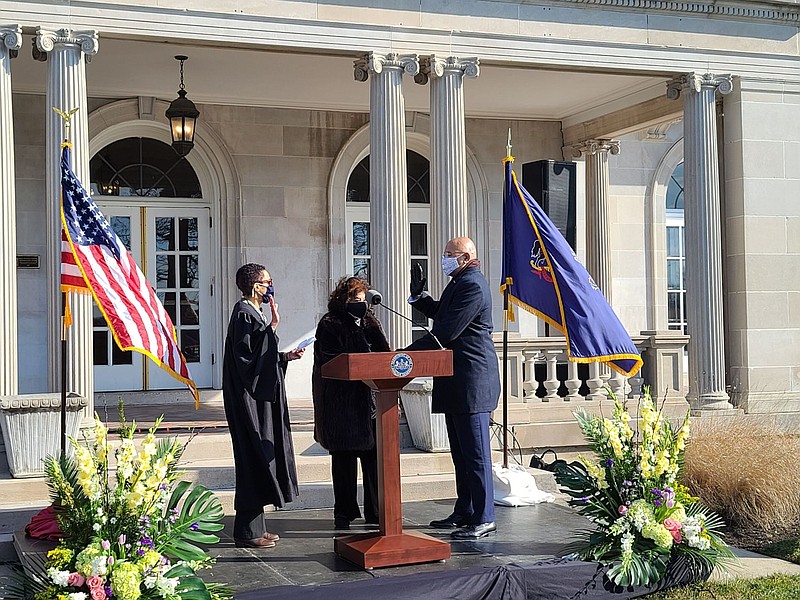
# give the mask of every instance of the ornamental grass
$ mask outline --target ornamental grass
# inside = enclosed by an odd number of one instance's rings
[[[751,415],[729,418],[698,419],[692,423],[691,443],[687,447],[682,481],[694,495],[702,497],[705,504],[723,517],[732,529],[742,529],[754,532],[765,532],[771,536],[796,529],[800,521],[800,435],[786,433],[773,421],[759,420]]]

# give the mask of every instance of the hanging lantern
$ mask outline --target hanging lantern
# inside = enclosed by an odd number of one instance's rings
[[[172,146],[180,156],[186,156],[194,146],[194,139],[196,122],[200,113],[193,102],[187,98],[184,82],[184,73],[183,64],[189,57],[182,55],[176,55],[175,59],[180,61],[180,85],[177,98],[171,102],[165,114],[170,121]]]

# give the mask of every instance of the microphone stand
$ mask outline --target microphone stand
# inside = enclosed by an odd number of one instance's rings
[[[438,339],[427,326],[420,324],[415,323],[412,319],[401,313],[380,302],[376,303],[376,304],[381,306],[390,312],[399,316],[410,322],[414,325],[417,325],[425,330],[432,338],[436,342],[439,347],[439,349],[444,350],[445,348]]]

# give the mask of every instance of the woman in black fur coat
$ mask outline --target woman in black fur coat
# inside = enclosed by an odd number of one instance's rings
[[[330,453],[334,500],[334,523],[336,529],[349,529],[350,523],[361,516],[357,500],[357,459],[361,461],[364,492],[364,516],[367,524],[378,524],[377,462],[375,436],[375,406],[370,388],[362,382],[327,379],[321,377],[321,366],[341,353],[382,352],[390,349],[381,325],[364,298],[369,286],[365,280],[357,277],[345,277],[340,280],[329,298],[328,311],[317,325],[312,380],[315,421],[314,439]]]

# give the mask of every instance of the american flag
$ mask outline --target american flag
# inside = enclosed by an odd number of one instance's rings
[[[118,346],[123,350],[134,350],[146,355],[171,375],[188,386],[198,406],[199,396],[177,342],[174,325],[157,296],[129,252],[72,171],[69,145],[64,146],[61,159],[62,213],[62,290],[80,291],[83,286],[92,294]]]

